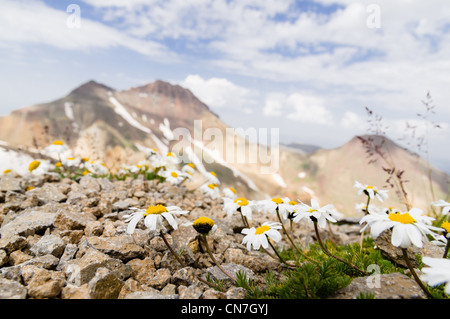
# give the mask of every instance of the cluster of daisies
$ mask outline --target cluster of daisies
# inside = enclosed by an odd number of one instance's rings
[[[223,199],[223,209],[229,217],[239,213],[243,223],[242,234],[242,243],[249,250],[263,250],[273,257],[287,264],[277,252],[273,244],[282,240],[282,231],[292,244],[294,248],[298,250],[285,226],[287,222],[291,223],[306,222],[313,224],[320,242],[318,228],[325,228],[328,222],[335,223],[343,216],[330,204],[321,207],[317,201],[312,198],[309,205],[300,201],[294,201],[286,197],[279,197],[263,200],[249,200],[243,197],[238,197],[235,192],[227,192]],[[442,258],[423,257],[423,262],[430,267],[422,268],[423,274],[420,278],[432,285],[450,282],[450,262],[447,258],[450,225],[449,221],[444,221],[440,227],[432,226],[434,218],[426,216],[420,208],[411,208],[406,213],[392,208],[378,208],[369,201],[376,199],[382,202],[388,198],[388,191],[379,189],[375,186],[365,185],[355,181],[355,186],[359,195],[365,194],[367,198],[367,204],[361,208],[365,215],[360,219],[362,235],[369,228],[370,235],[375,238],[388,229],[392,231],[391,244],[404,250],[412,245],[420,248],[429,238],[434,243],[447,246],[445,254]],[[190,213],[177,206],[169,206],[157,205],[142,209],[133,208],[134,212],[124,217],[128,223],[127,232],[132,235],[139,220],[144,220],[144,225],[152,231],[162,234],[178,227],[177,216]],[[183,226],[190,225],[201,235],[205,236],[213,234],[217,228],[213,219],[203,216]],[[268,221],[256,226],[251,226],[252,216],[256,213],[263,213],[275,216],[278,221]],[[440,200],[431,204],[442,208],[442,213],[447,215],[450,210],[450,203]],[[268,252],[270,246],[276,252],[276,257]],[[345,262],[332,254],[322,247],[327,254]],[[446,285],[446,292],[450,294],[450,285]],[[350,263],[349,265],[367,274]]]
[[[401,211],[392,207],[384,208],[380,208],[374,205],[370,205],[371,199],[377,199],[382,202],[389,197],[386,190],[379,190],[376,186],[364,185],[356,181],[354,186],[358,189],[358,194],[365,194],[367,197],[367,204],[359,207],[364,212],[364,216],[360,219],[360,224],[363,225],[362,232],[369,228],[371,237],[377,238],[382,233],[387,230],[391,230],[391,244],[401,249],[406,260],[406,249],[412,246],[422,248],[424,242],[430,242],[437,245],[446,247],[442,258],[435,258],[424,256],[422,260],[424,264],[430,266],[422,268],[423,275],[419,277],[415,273],[414,269],[410,268],[416,280],[425,291],[428,296],[431,296],[425,287],[420,281],[422,280],[433,286],[446,283],[445,292],[450,295],[450,261],[447,257],[450,246],[450,223],[448,220],[448,216],[450,209],[450,203],[443,200],[434,201],[430,204],[441,209],[440,215],[444,217],[438,228],[432,224],[436,221],[436,219],[426,215],[422,209],[415,207],[410,208],[406,211]]]
[[[303,222],[312,223],[316,232],[316,237],[325,253],[344,262],[343,260],[331,254],[321,242],[318,228],[325,228],[327,224],[336,222],[343,216],[330,204],[321,207],[316,199],[311,199],[309,205],[298,200],[294,201],[287,197],[278,197],[262,200],[249,200],[244,197],[239,197],[233,187],[221,188],[219,179],[213,171],[202,175],[206,179],[197,189],[206,196],[223,199],[223,209],[229,218],[237,213],[242,219],[242,243],[249,250],[263,250],[281,262],[287,264],[278,253],[273,244],[282,241],[282,231],[294,249],[304,256],[308,258],[295,242],[285,226],[286,222],[291,224]],[[446,283],[445,293],[450,294],[450,261],[446,258],[450,247],[450,224],[448,217],[450,210],[450,203],[443,200],[432,202],[431,205],[441,209],[440,214],[444,217],[439,226],[433,225],[436,219],[426,215],[422,209],[414,207],[402,212],[392,207],[385,208],[374,205],[372,201],[376,200],[382,203],[388,198],[388,191],[356,181],[354,186],[357,190],[357,195],[366,195],[366,202],[355,206],[364,216],[360,219],[362,241],[365,231],[370,230],[370,236],[376,238],[386,230],[391,230],[391,244],[402,249],[406,260],[406,249],[412,246],[422,248],[424,241],[446,247],[442,258],[422,257],[423,263],[430,267],[424,267],[420,278],[415,273],[414,269],[410,268],[412,274],[427,294],[431,296],[421,281],[422,280],[433,286]],[[187,180],[192,179],[196,170],[192,163],[184,164],[174,153],[161,154],[152,148],[146,155],[146,159],[135,165],[125,165],[115,176],[119,178],[139,175],[152,176],[175,185],[181,185]],[[71,156],[69,148],[61,141],[55,141],[45,149],[46,154],[59,160],[54,164],[48,160],[33,160],[28,167],[30,173],[38,175],[53,171],[63,174],[80,176],[88,174],[95,176],[111,176],[104,163]],[[128,224],[126,233],[133,234],[139,222],[143,220],[144,224],[149,230],[162,236],[169,231],[178,229],[178,216],[190,213],[177,206],[152,205],[144,209],[131,208],[132,212],[124,217]],[[203,216],[183,226],[191,226],[204,237],[212,234],[218,229],[213,219]],[[274,216],[271,220],[256,226],[251,225],[253,214],[266,214]],[[350,263],[349,265],[365,274],[366,273]],[[268,251],[269,247],[275,252],[276,257]],[[6,169],[5,174],[11,171]]]

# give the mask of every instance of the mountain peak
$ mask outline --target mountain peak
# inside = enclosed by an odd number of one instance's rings
[[[90,95],[94,94],[99,91],[115,91],[115,90],[105,85],[100,83],[93,80],[91,80],[81,85],[69,93],[72,94],[86,94]]]

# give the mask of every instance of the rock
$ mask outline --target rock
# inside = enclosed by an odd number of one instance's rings
[[[50,228],[54,226],[55,214],[51,213],[42,212],[42,211],[31,210],[21,214],[11,221],[4,225],[0,229],[0,235],[1,237],[13,234],[26,237],[35,234],[43,234],[47,228]]]
[[[1,267],[7,263],[8,261],[8,256],[5,250],[1,249],[0,250],[0,267]]]
[[[123,264],[120,260],[112,258],[105,254],[93,248],[88,248],[84,255],[80,258],[69,261],[63,266],[63,270],[67,277],[67,282],[79,286],[89,282],[95,275],[98,268],[106,268],[118,275],[116,276],[122,280],[131,275],[132,271],[131,266]]]
[[[236,273],[240,271],[246,273],[248,279],[254,279],[254,272],[251,270],[241,265],[232,263],[225,263],[227,264],[222,264],[221,266],[227,273],[235,278],[236,278]],[[208,268],[207,271],[210,276],[215,280],[223,282],[224,284],[231,285],[231,284],[234,280],[231,278],[221,270],[218,266],[213,266],[215,267]]]
[[[0,241],[0,249],[4,251],[9,254],[17,250],[21,250],[22,248],[26,247],[28,243],[25,237],[14,234],[13,234],[6,233],[6,234],[1,236]]]
[[[12,174],[2,174],[0,178],[0,191],[6,192],[10,191],[17,192],[21,192],[22,190],[21,183],[21,179]]]
[[[109,238],[95,237],[85,237],[85,243],[88,247],[92,247],[114,258],[121,259],[124,263],[135,258],[141,258],[144,256],[145,250],[140,246],[134,243],[131,237],[127,235],[118,236]]]
[[[44,269],[36,267],[37,269],[33,275],[27,286],[28,290],[28,295],[32,298],[40,299],[49,298],[56,298],[60,294],[65,283],[65,279],[63,273]]]
[[[28,196],[36,196],[38,200],[44,203],[53,202],[61,202],[67,199],[67,196],[63,193],[61,192],[59,188],[50,183],[47,183],[42,186],[43,187],[35,188],[27,192]]]
[[[58,236],[54,235],[44,235],[41,239],[30,248],[30,251],[36,256],[41,256],[49,254],[53,255],[59,258],[63,253],[66,245],[64,241]]]
[[[25,299],[27,295],[27,289],[17,281],[7,279],[0,277],[0,299]]]
[[[373,294],[375,299],[427,299],[423,291],[413,278],[412,279],[405,275],[398,273],[392,273],[390,274],[382,274],[356,278],[346,287],[336,292],[330,299],[355,299],[361,297],[361,294]]]
[[[171,273],[169,269],[163,268],[157,269],[154,275],[153,278],[148,281],[147,280],[147,285],[154,288],[159,290],[166,286],[170,281],[171,279]]]
[[[89,222],[96,221],[96,217],[90,213],[84,212],[75,212],[71,211],[61,210],[56,216],[54,223],[54,225],[60,229],[67,230],[75,230],[84,229]]]
[[[374,242],[377,247],[381,252],[384,257],[390,260],[394,263],[401,266],[406,268],[408,267],[404,259],[402,249],[394,246],[391,243],[391,231],[387,230],[380,234],[374,241]],[[414,246],[408,247],[407,254],[411,263],[413,267],[417,267],[417,261],[416,256],[419,255],[433,257],[442,257],[444,252],[444,248],[435,245],[428,242],[424,242],[422,248],[418,248]]]
[[[124,284],[124,282],[117,277],[111,270],[103,267],[97,269],[94,277],[89,281],[88,286],[90,296],[94,299],[117,299]]]

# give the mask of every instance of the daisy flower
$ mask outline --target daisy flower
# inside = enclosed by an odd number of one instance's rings
[[[249,228],[245,228],[240,232],[246,236],[242,239],[242,244],[246,244],[246,248],[250,251],[253,245],[253,250],[259,250],[261,246],[266,249],[269,245],[269,238],[278,243],[281,239],[281,235],[278,229],[281,229],[281,224],[277,222],[264,222],[260,227],[256,228],[255,227]]]
[[[53,167],[48,160],[35,160],[30,163],[28,168],[29,172],[33,174],[34,175],[42,175],[48,173]]]
[[[178,170],[174,169],[170,170],[167,170],[163,171],[160,175],[165,178],[166,181],[174,185],[176,185],[182,182],[186,177],[186,175],[182,172]]]
[[[103,162],[96,161],[85,162],[85,168],[90,172],[97,175],[104,175],[108,174],[108,170]]]
[[[54,142],[45,148],[46,151],[50,153],[54,153],[59,154],[66,152],[68,149],[68,148],[63,142],[59,140],[55,140]]]
[[[449,213],[450,209],[450,203],[445,201],[441,199],[438,201],[432,202],[432,205],[439,207],[443,207],[441,214],[446,215]]]
[[[166,165],[164,166],[169,167],[173,167],[179,164],[182,161],[172,152],[168,152],[165,157]]]
[[[395,247],[408,248],[412,244],[420,249],[423,245],[422,240],[426,241],[428,240],[427,235],[430,235],[436,238],[437,234],[433,232],[441,230],[441,229],[430,225],[434,219],[423,214],[422,210],[413,207],[409,212],[383,214],[369,213],[360,220],[360,224],[367,223],[361,231],[363,231],[368,227],[370,227],[371,235],[376,238],[384,231],[392,228],[391,242]]]
[[[217,177],[216,173],[212,171],[211,170],[208,174],[207,172],[205,176],[206,178],[209,182],[210,183],[220,185],[220,182],[218,178]]]
[[[283,221],[287,219],[290,213],[292,213],[298,208],[297,203],[297,202],[292,201],[287,197],[282,198],[278,197],[274,198],[270,199],[272,200],[264,200],[259,202],[258,204],[261,210],[265,211],[269,213],[274,213],[278,212],[280,215]]]
[[[62,159],[62,164],[66,167],[79,167],[81,163],[81,160],[78,158],[71,157],[67,157],[67,158]]]
[[[189,164],[184,165],[181,170],[182,170],[182,172],[192,175],[195,173],[195,165],[191,163],[187,163]]]
[[[205,235],[210,235],[214,234],[217,229],[217,226],[213,220],[209,218],[202,216],[194,221],[192,224],[193,228],[199,233]]]
[[[234,200],[226,197],[223,198],[224,202],[223,209],[227,214],[230,218],[235,212],[239,212],[245,217],[249,219],[251,219],[252,215],[252,210],[253,202],[249,202],[246,198],[241,197]]]
[[[360,195],[363,193],[367,195],[370,199],[375,198],[376,198],[382,202],[387,199],[388,199],[388,190],[380,190],[375,186],[368,185],[364,185],[357,181],[356,180],[354,186],[358,191],[358,195]]]
[[[298,222],[302,219],[307,216],[313,221],[317,221],[319,227],[325,228],[327,221],[333,222],[334,223],[338,221],[336,220],[341,218],[342,214],[335,210],[333,205],[329,204],[322,207],[320,207],[318,203],[315,199],[311,199],[311,206],[306,205],[308,204],[301,203],[298,207],[297,213],[294,214],[294,221]]]
[[[202,185],[201,185],[199,189],[203,192],[202,193],[214,199],[215,199],[219,196],[220,192],[219,188],[217,184],[206,183]]]
[[[172,228],[176,230],[178,227],[176,215],[181,214],[187,214],[189,211],[184,211],[177,206],[170,206],[166,207],[159,204],[154,206],[150,206],[146,209],[130,208],[136,211],[129,215],[125,215],[126,222],[129,222],[127,229],[127,234],[133,234],[137,224],[141,219],[144,219],[144,225],[151,231],[155,231],[159,233],[161,231],[167,231],[166,227],[164,226],[163,221],[166,220]]]
[[[445,293],[450,296],[450,260],[446,258],[441,258],[423,257],[422,262],[430,267],[423,267],[422,270],[423,275],[419,278],[426,282],[431,286],[435,286],[440,285],[446,283],[445,289]]]
[[[226,187],[228,188],[223,189],[223,193],[225,197],[229,198],[234,200],[235,199],[237,198],[237,194],[235,188],[231,187]]]

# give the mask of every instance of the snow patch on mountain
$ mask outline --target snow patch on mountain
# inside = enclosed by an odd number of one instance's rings
[[[136,128],[146,133],[151,134],[151,130],[147,127],[138,122],[126,109],[114,96],[109,96],[109,100],[114,106],[114,111],[119,115],[131,125]]]

